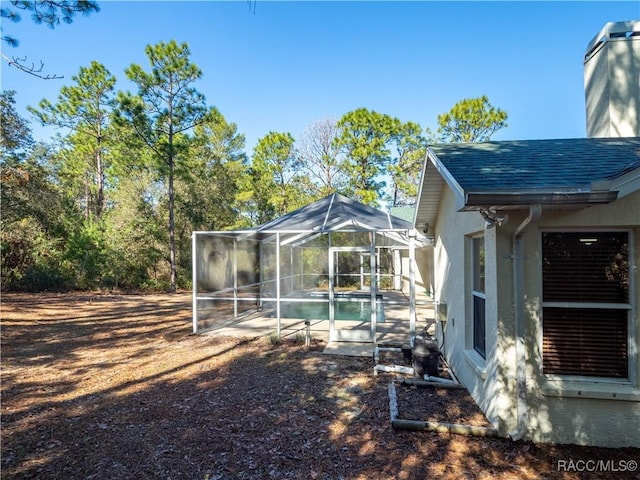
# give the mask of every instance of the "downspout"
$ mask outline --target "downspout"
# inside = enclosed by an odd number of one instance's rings
[[[523,236],[532,223],[539,221],[542,211],[540,204],[532,204],[530,208],[529,215],[517,228],[513,237],[513,266],[514,288],[515,342],[516,372],[516,411],[517,425],[515,431],[508,433],[514,442],[520,440],[525,436],[528,428],[527,407],[526,362],[524,312],[524,285],[523,262]]]

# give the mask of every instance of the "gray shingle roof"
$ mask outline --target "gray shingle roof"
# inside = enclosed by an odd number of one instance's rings
[[[430,147],[442,164],[465,192],[486,192],[561,189],[588,189],[593,181],[613,179],[632,169],[640,167],[640,136],[630,138],[593,138],[491,142],[467,144],[438,144]]]
[[[353,228],[366,231],[397,230],[407,230],[412,228],[412,222],[394,216],[336,193],[330,195],[270,222],[256,227],[257,232],[289,231],[302,230],[329,231]]]

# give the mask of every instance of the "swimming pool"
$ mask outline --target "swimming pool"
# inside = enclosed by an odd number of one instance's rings
[[[334,295],[334,320],[343,320],[369,322],[371,319],[371,294],[338,293]],[[281,301],[281,318],[293,318],[325,320],[329,320],[329,312],[328,293],[319,292],[312,292],[307,296],[319,299],[315,301]],[[379,323],[384,322],[384,309],[381,301],[382,295],[378,294],[376,322]],[[320,301],[324,297],[328,301]]]

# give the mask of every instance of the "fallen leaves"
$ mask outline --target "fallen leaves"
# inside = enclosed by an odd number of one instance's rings
[[[472,438],[425,432],[396,432],[390,426],[386,385],[391,375],[372,376],[373,359],[322,355],[323,344],[316,343],[306,349],[302,343],[284,342],[277,345],[249,336],[243,339],[191,335],[191,295],[149,296],[69,295],[2,295],[2,479],[51,478],[78,479],[310,479],[353,480],[448,478],[573,478],[554,468],[556,458],[630,458],[631,452],[552,446],[539,447],[500,439]],[[485,421],[465,391],[447,391],[445,396],[422,389],[397,389],[402,416],[415,415],[431,420]]]

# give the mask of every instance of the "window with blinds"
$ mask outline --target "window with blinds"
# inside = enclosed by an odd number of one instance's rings
[[[628,378],[628,319],[631,308],[629,296],[629,237],[627,232],[543,232],[542,237],[543,326],[543,372],[547,374],[574,375],[623,378]]]
[[[474,350],[486,360],[486,326],[485,305],[486,301],[485,284],[485,254],[484,237],[480,236],[472,238],[472,276],[473,282],[472,287],[473,311],[473,328],[472,337]]]

